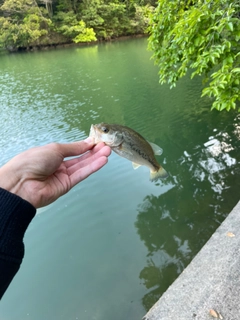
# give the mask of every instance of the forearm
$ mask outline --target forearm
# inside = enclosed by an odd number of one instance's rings
[[[18,270],[23,258],[24,254],[24,247],[23,240],[24,234],[28,226],[35,214],[36,210],[31,204],[19,197],[1,188],[0,189],[0,298],[1,298],[11,281],[14,276]]]

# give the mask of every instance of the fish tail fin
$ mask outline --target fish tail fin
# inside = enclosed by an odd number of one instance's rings
[[[164,168],[160,166],[158,170],[156,171],[150,171],[150,179],[151,181],[155,181],[159,179],[164,179],[168,177],[168,173],[167,172]]]

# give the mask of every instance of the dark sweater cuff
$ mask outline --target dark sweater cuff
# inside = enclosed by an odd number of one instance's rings
[[[28,226],[35,215],[36,210],[30,203],[16,195],[9,192],[1,188],[0,189],[0,258],[9,261],[17,263],[21,263],[24,253],[23,237]]]

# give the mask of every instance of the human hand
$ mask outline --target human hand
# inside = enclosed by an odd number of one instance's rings
[[[43,146],[32,148],[14,157],[6,164],[0,168],[0,187],[18,195],[32,204],[35,208],[39,208],[48,205],[67,192],[74,186],[81,181],[104,166],[108,162],[108,157],[112,150],[102,142],[94,146],[92,139],[89,138],[82,141],[63,144],[53,143]],[[67,157],[80,156],[69,160],[63,160]]]

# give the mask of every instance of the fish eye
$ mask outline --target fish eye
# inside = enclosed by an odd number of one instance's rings
[[[108,133],[109,131],[109,129],[105,127],[103,127],[102,130],[104,133]]]

